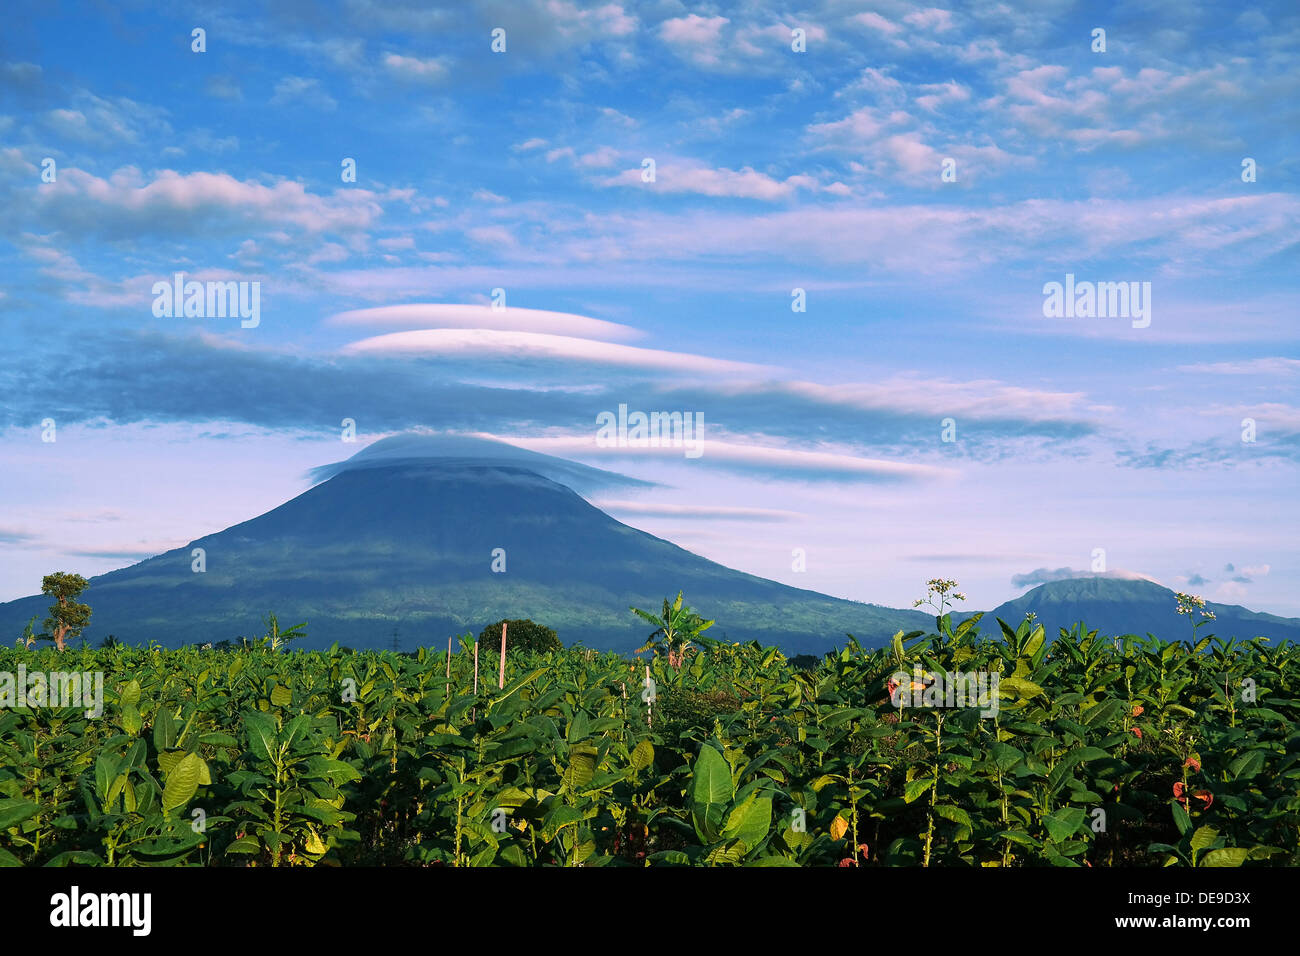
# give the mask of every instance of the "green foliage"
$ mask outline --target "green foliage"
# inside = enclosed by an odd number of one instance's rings
[[[56,599],[43,626],[60,651],[64,649],[68,640],[79,636],[89,622],[92,613],[89,605],[77,602],[76,598],[88,587],[89,582],[80,575],[64,572],[57,572],[43,577],[41,589],[43,593]]]
[[[268,649],[274,653],[286,648],[293,641],[307,637],[305,629],[307,625],[305,621],[285,630],[281,630],[275,613],[270,613],[264,621],[268,631],[264,636],[254,641],[244,638],[240,638],[241,646],[244,650]]]
[[[671,604],[665,597],[661,614],[657,616],[634,607],[629,609],[644,621],[656,627],[645,643],[636,653],[652,650],[657,655],[665,652],[674,666],[680,666],[686,654],[701,633],[716,623],[712,620],[706,621],[688,607],[683,606],[683,595],[680,590],[675,600]]]
[[[488,646],[499,647],[503,623],[507,626],[507,654],[513,651],[523,651],[531,653],[543,653],[562,650],[563,646],[555,630],[527,619],[499,621],[484,628],[478,638],[480,643]]]
[[[87,718],[84,707],[0,707],[0,865],[847,866],[1300,866],[1300,651],[1293,645],[1099,636],[1080,627],[1052,642],[1031,620],[981,636],[978,622],[953,629],[945,613],[933,634],[900,634],[890,647],[869,651],[852,642],[805,670],[773,648],[698,639],[697,652],[678,665],[580,649],[509,654],[504,689],[483,676],[474,695],[472,654],[325,651],[282,654],[199,648],[0,649],[0,672],[75,669],[106,674],[103,716]],[[914,669],[925,679],[958,670],[1001,674],[997,712],[891,704],[887,682]],[[652,704],[643,693],[647,666],[657,689]]]

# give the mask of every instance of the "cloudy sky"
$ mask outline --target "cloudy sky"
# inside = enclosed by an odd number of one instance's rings
[[[903,607],[936,575],[960,580],[974,607],[989,608],[1044,580],[1105,564],[1224,602],[1300,616],[1297,485],[1300,427],[1297,243],[1300,223],[1300,13],[1293,3],[1063,2],[706,4],[509,0],[217,3],[19,3],[0,34],[0,501],[0,600],[35,592],[49,570],[103,573],[266,511],[308,487],[308,471],[405,429],[495,437],[653,482],[591,496],[614,516],[733,567],[839,596]],[[598,444],[597,417],[619,408],[703,415],[703,454]],[[154,287],[181,272],[190,280],[258,283],[259,319],[157,314]],[[1150,290],[1148,317],[1044,315],[1045,284],[1130,281]]]

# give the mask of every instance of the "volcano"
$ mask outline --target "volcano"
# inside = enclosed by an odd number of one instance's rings
[[[1014,627],[1031,611],[1050,637],[1057,636],[1060,628],[1070,629],[1076,622],[1084,622],[1088,630],[1097,630],[1102,636],[1151,634],[1165,640],[1189,639],[1193,631],[1188,617],[1177,613],[1177,599],[1174,591],[1148,579],[1104,576],[1086,576],[1041,584],[1020,597],[999,606],[981,621],[981,630],[987,633],[998,617]],[[1214,613],[1215,619],[1204,618],[1198,611],[1193,620],[1203,622],[1197,630],[1197,640],[1211,634],[1223,638],[1249,639],[1260,635],[1276,642],[1283,640],[1300,640],[1300,620],[1253,611],[1241,606],[1207,602],[1205,610]]]
[[[730,569],[618,521],[588,503],[572,488],[644,483],[500,443],[465,438],[431,444],[420,436],[396,436],[376,443],[346,461],[314,472],[323,482],[263,515],[126,568],[94,577],[83,598],[94,610],[83,636],[93,644],[111,634],[121,641],[169,646],[261,636],[266,613],[274,611],[283,627],[305,620],[307,637],[295,647],[327,647],[334,642],[359,649],[391,646],[395,631],[400,648],[436,645],[504,618],[528,618],[554,628],[565,643],[625,652],[643,643],[649,629],[629,612],[630,605],[657,612],[665,598],[684,590],[686,603],[716,623],[708,636],[733,641],[757,640],[794,653],[824,653],[852,634],[863,644],[882,644],[896,631],[929,628],[934,618],[922,613],[841,600]],[[44,619],[50,599],[39,595],[0,605],[0,627],[15,635],[32,616]],[[201,547],[206,568],[195,572],[193,551]]]

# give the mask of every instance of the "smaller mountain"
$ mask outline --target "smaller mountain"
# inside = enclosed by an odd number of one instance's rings
[[[995,629],[997,617],[1014,627],[1031,611],[1050,637],[1080,621],[1102,635],[1151,634],[1163,640],[1180,640],[1190,638],[1192,629],[1187,616],[1178,614],[1175,592],[1150,580],[1096,576],[1054,581],[1037,586],[1020,597],[1004,603],[988,613],[981,623],[981,630],[987,632],[986,624]],[[1215,620],[1202,619],[1198,613],[1194,619],[1207,621],[1198,631],[1199,636],[1214,634],[1222,638],[1248,639],[1263,635],[1275,643],[1286,639],[1300,640],[1300,620],[1252,611],[1244,607],[1207,602],[1205,610],[1215,613]]]

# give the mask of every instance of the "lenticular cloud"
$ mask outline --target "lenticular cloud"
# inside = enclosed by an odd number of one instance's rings
[[[314,468],[308,474],[313,483],[319,483],[345,471],[400,465],[475,465],[522,468],[569,487],[583,495],[612,488],[654,487],[655,483],[521,448],[499,440],[471,435],[404,433],[378,440],[346,460]]]

